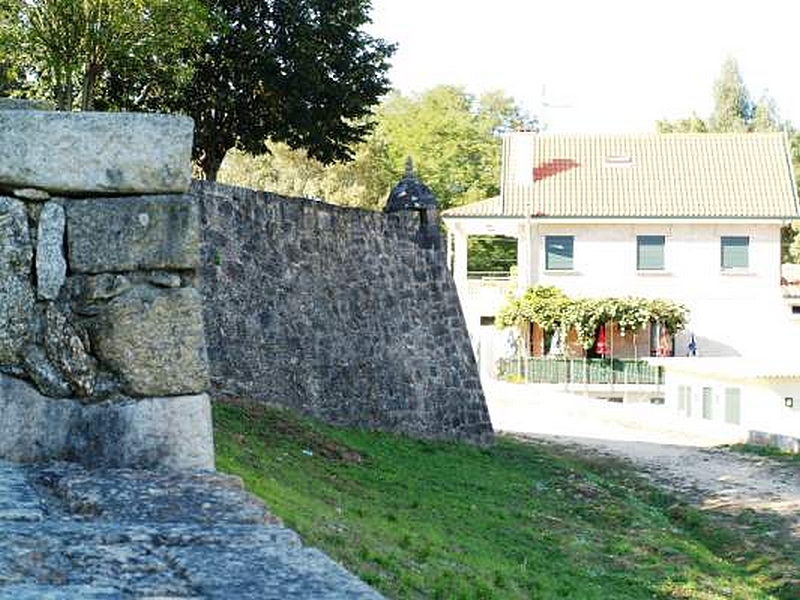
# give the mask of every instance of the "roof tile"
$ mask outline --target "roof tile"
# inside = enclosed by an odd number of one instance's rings
[[[503,146],[504,172],[500,196],[443,211],[445,217],[523,217],[527,215],[555,217],[682,218],[798,218],[800,213],[785,134],[663,134],[624,136],[551,135],[515,133],[506,136]],[[531,172],[529,180],[518,181],[519,173]],[[517,161],[532,161],[529,167],[524,162],[516,169]]]

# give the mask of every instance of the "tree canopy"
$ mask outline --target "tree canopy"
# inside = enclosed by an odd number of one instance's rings
[[[753,101],[741,75],[736,59],[730,56],[723,62],[720,72],[713,85],[714,104],[712,114],[705,120],[694,114],[690,117],[673,121],[661,120],[655,125],[660,133],[696,133],[761,132],[778,131],[783,127],[775,101],[765,91],[757,101]]]
[[[371,109],[389,89],[387,73],[394,46],[367,34],[362,27],[369,22],[369,0],[206,0],[216,29],[195,55],[193,76],[177,98],[172,98],[173,108],[187,112],[196,120],[195,156],[206,178],[214,180],[227,151],[236,148],[256,154],[265,152],[265,141],[282,142],[294,149],[304,148],[309,156],[325,164],[353,157],[352,147],[369,134]]]
[[[478,97],[472,96],[461,87],[439,86],[417,95],[407,96],[397,93],[390,95],[382,105],[379,114],[379,128],[388,141],[388,160],[398,178],[407,156],[413,157],[419,176],[432,190],[438,199],[442,209],[484,199],[498,193],[500,169],[500,132],[527,126],[531,121],[511,98],[498,91],[490,92]]]
[[[354,146],[371,132],[371,109],[389,89],[387,73],[394,46],[367,34],[363,28],[369,21],[370,0],[78,0],[0,0],[0,86],[7,88],[23,79],[33,96],[52,98],[60,109],[153,110],[187,113],[195,119],[196,130],[194,154],[205,177],[214,179],[226,152],[233,147],[259,154],[265,150],[265,141],[282,142],[293,148],[304,148],[310,156],[324,163],[352,158]]]
[[[710,130],[720,132],[744,132],[748,130],[754,110],[754,106],[739,70],[737,61],[732,57],[728,57],[723,63],[720,74],[714,83],[713,89],[715,104],[710,120]]]
[[[254,157],[232,154],[220,174],[221,180],[287,194],[303,193],[332,202],[380,209],[392,186],[401,178],[407,156],[413,158],[417,174],[434,192],[442,209],[489,197],[498,193],[500,162],[500,133],[505,130],[530,126],[532,121],[511,99],[498,90],[476,97],[459,87],[439,86],[422,93],[408,96],[395,92],[389,94],[375,111],[374,130],[363,143],[353,146],[354,159],[351,163],[327,166],[306,164],[308,157],[300,152],[290,161],[283,148],[271,145],[273,156]]]
[[[96,100],[107,95],[112,75],[135,70],[139,80],[156,78],[159,70],[172,69],[184,51],[200,41],[207,33],[207,12],[200,0],[5,0],[0,6],[0,16],[3,26],[0,36],[0,48],[14,47],[12,53],[3,55],[12,69],[24,72],[24,79],[34,95],[51,99],[60,110],[93,109]]]

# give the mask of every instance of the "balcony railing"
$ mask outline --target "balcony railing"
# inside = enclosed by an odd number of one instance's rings
[[[644,361],[619,359],[578,359],[532,358],[519,357],[499,360],[497,364],[497,375],[499,379],[518,382],[561,384],[579,384],[662,385],[664,381],[664,370],[662,366],[653,366]]]
[[[467,282],[467,292],[469,295],[490,294],[503,298],[509,290],[514,290],[516,284],[508,274],[493,272],[469,272]]]

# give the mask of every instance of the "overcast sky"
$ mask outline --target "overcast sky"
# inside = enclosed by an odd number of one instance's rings
[[[712,85],[726,56],[735,56],[750,93],[756,100],[765,90],[775,99],[782,116],[800,128],[800,0],[547,0],[481,0],[374,0],[372,33],[399,44],[390,75],[395,87],[404,92],[421,91],[441,83],[462,85],[474,93],[501,88],[532,113],[543,116],[552,132],[653,132],[656,119],[689,117],[693,111],[706,118],[712,107]]]

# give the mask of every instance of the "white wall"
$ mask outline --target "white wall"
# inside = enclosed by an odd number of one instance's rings
[[[466,248],[466,233],[495,233],[500,226],[503,234],[518,237],[520,271],[530,274],[530,285],[555,285],[573,296],[637,296],[671,299],[685,304],[690,310],[690,322],[686,331],[676,337],[676,355],[686,353],[690,331],[695,334],[699,356],[767,356],[795,354],[800,346],[800,318],[791,316],[791,309],[782,297],[780,283],[780,224],[734,221],[722,223],[682,220],[670,221],[567,221],[533,220],[532,266],[526,270],[528,231],[524,220],[487,218],[448,223],[454,232],[465,237],[460,247]],[[468,288],[466,280],[466,261],[463,257],[457,264],[454,273],[470,330],[476,335],[480,316],[494,315],[503,302],[503,295],[494,290],[483,292]],[[562,272],[544,270],[544,240],[547,235],[574,235],[574,271]],[[664,235],[666,270],[651,272],[636,272],[636,239],[637,235]],[[723,272],[720,267],[720,236],[749,236],[749,268],[746,273]]]
[[[695,333],[700,354],[707,356],[730,356],[774,352],[778,347],[788,349],[797,337],[781,294],[780,281],[780,225],[751,223],[718,224],[698,222],[654,222],[650,224],[644,223],[627,224],[553,223],[540,222],[537,226],[538,252],[534,284],[558,286],[571,296],[638,296],[670,299],[684,303],[691,311],[689,330]],[[545,271],[544,238],[548,235],[574,235],[574,272]],[[636,272],[636,239],[638,235],[665,235],[665,271]],[[749,236],[749,268],[746,273],[725,273],[720,268],[720,236]],[[686,348],[687,335],[678,336],[676,354]]]
[[[739,388],[741,392],[741,427],[750,430],[800,437],[800,377],[788,379],[756,379],[740,380],[714,375],[705,375],[677,372],[667,367],[665,390],[665,404],[668,410],[674,414],[678,414],[678,387],[682,385],[691,388],[692,414],[686,418],[694,420],[703,419],[702,410],[702,388],[707,387],[712,389],[712,421],[720,424],[724,423],[725,388]],[[786,407],[784,401],[785,397],[793,397],[795,406],[791,408]]]

